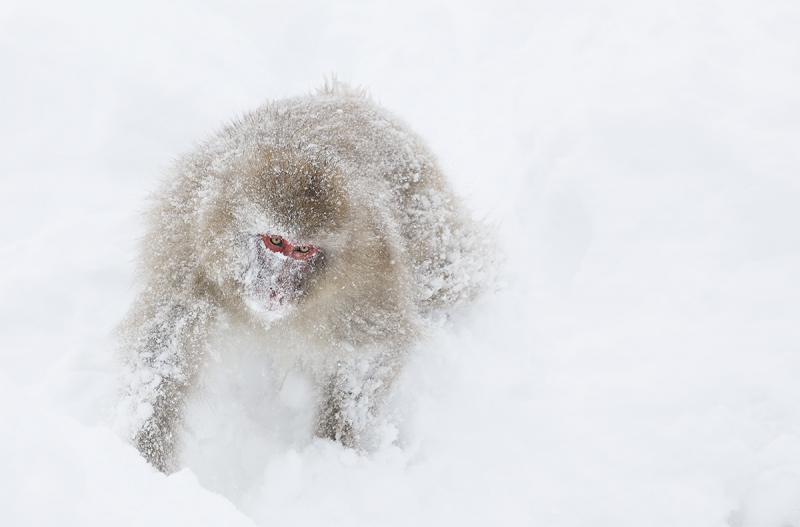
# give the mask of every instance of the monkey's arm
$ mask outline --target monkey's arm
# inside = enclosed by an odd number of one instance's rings
[[[185,398],[194,381],[203,357],[209,324],[216,313],[209,303],[196,299],[182,299],[161,294],[150,294],[144,292],[119,329],[124,356],[123,395],[121,412],[134,444],[145,458],[160,471],[167,473],[177,469],[177,450],[180,427],[182,423]]]

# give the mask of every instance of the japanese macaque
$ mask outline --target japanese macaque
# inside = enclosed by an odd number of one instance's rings
[[[362,451],[374,447],[374,427],[389,389],[411,350],[435,317],[475,296],[485,283],[493,243],[483,224],[473,221],[453,193],[428,149],[406,126],[359,91],[334,81],[313,95],[271,102],[240,118],[176,161],[153,198],[139,250],[137,275],[142,291],[117,330],[124,367],[120,415],[131,441],[151,464],[167,474],[179,468],[186,399],[193,391],[202,390],[204,373],[213,366],[215,334],[235,323],[245,327],[277,362],[308,371],[319,399],[314,434]]]

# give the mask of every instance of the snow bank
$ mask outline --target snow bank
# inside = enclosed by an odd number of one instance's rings
[[[107,427],[86,426],[72,418],[51,411],[44,405],[34,402],[37,396],[30,390],[4,387],[2,397],[3,432],[0,436],[3,505],[0,520],[3,525],[162,525],[167,526],[197,524],[204,525],[254,525],[225,498],[199,487],[195,476],[187,469],[168,478],[152,470],[133,448],[123,444]]]
[[[800,525],[800,334],[800,167],[799,8],[791,2],[698,2],[506,3],[294,3],[283,6],[208,3],[5,3],[0,9],[1,176],[0,197],[0,469],[4,475],[0,520],[4,525],[91,524],[472,525]],[[108,411],[114,405],[116,374],[108,334],[133,299],[128,285],[142,199],[170,159],[234,114],[275,98],[306,92],[330,71],[369,88],[375,98],[424,136],[474,210],[498,223],[506,260],[504,290],[459,314],[418,351],[392,398],[398,421],[379,452],[362,458],[331,443],[305,437],[292,416],[293,397],[275,393],[261,442],[242,444],[237,458],[249,460],[247,478],[205,464],[164,478],[109,431]]]

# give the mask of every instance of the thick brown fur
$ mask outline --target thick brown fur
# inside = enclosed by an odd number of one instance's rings
[[[264,350],[283,362],[302,365],[314,375],[321,394],[315,433],[351,447],[370,448],[371,430],[390,385],[405,362],[409,350],[424,332],[430,316],[471,299],[484,285],[489,260],[484,227],[469,218],[422,141],[402,124],[359,92],[333,81],[317,95],[272,102],[234,122],[177,162],[156,194],[146,218],[147,231],[139,247],[138,276],[142,291],[118,330],[124,369],[120,419],[136,446],[155,467],[167,473],[179,467],[183,408],[188,394],[196,387],[209,350],[210,337],[221,320],[237,319],[264,333]],[[276,234],[313,243],[321,253],[302,277],[295,302],[278,316],[259,308],[252,291],[259,264],[271,256],[260,245],[260,235]],[[277,328],[293,337],[289,343],[276,346],[266,335]]]

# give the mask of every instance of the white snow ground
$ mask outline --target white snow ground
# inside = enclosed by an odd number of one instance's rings
[[[155,2],[4,2],[0,14],[0,525],[329,525],[800,526],[800,3],[795,1],[555,2]],[[424,136],[476,212],[497,222],[506,259],[506,288],[478,304],[425,344],[399,383],[393,405],[402,418],[397,441],[364,458],[324,441],[269,440],[239,446],[257,476],[220,496],[189,469],[168,477],[158,474],[110,430],[108,415],[114,403],[115,369],[109,332],[132,300],[131,265],[142,200],[170,159],[224,121],[265,100],[307,92],[330,71],[369,88],[373,96]],[[291,415],[291,399],[274,397],[274,415]],[[267,423],[277,435],[292,422]]]

